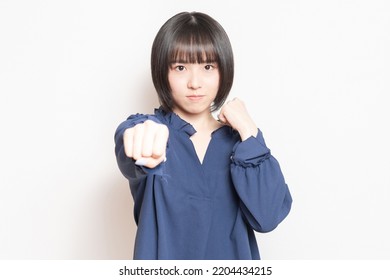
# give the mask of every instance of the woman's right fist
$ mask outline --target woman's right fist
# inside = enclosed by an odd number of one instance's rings
[[[131,128],[126,129],[123,136],[125,154],[130,158],[132,158],[136,161],[135,164],[145,166],[149,168],[154,168],[166,159],[166,148],[169,135],[169,131],[166,125],[160,124],[150,120],[147,120],[143,123],[138,124]]]

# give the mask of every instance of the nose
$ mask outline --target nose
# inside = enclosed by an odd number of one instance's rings
[[[197,89],[201,88],[201,80],[198,74],[193,72],[190,76],[187,84],[188,88],[193,89]]]

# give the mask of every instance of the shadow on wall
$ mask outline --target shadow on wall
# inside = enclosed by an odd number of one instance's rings
[[[107,247],[108,259],[132,259],[133,255],[134,242],[137,228],[133,215],[133,209],[134,205],[130,190],[129,185],[125,180],[123,183],[116,184],[112,188],[111,196],[109,201],[108,214],[111,218],[107,220],[111,222],[106,226],[112,230],[110,230],[112,238],[111,243],[113,250]]]
[[[133,216],[133,202],[129,186],[127,181],[115,175],[103,181],[99,184],[90,187],[89,193],[82,197],[82,201],[72,201],[72,203],[82,204],[83,211],[76,210],[67,216],[66,224],[69,231],[64,233],[65,238],[59,248],[65,252],[62,257],[55,257],[62,259],[111,260],[130,260],[133,256],[134,241],[137,228]]]

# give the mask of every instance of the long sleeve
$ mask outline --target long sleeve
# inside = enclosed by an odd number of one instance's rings
[[[135,205],[134,210],[134,215],[136,223],[138,224],[139,216],[141,209],[142,203],[144,200],[145,192],[145,188],[148,184],[147,174],[161,174],[161,165],[153,169],[149,169],[145,167],[136,166],[134,160],[126,156],[124,149],[123,139],[123,135],[125,130],[134,126],[147,120],[152,120],[158,123],[162,123],[153,115],[136,114],[130,116],[127,120],[121,123],[116,130],[114,138],[115,142],[115,152],[118,166],[123,175],[129,180],[131,192],[134,200]]]
[[[270,151],[266,146],[261,132],[259,129],[257,137],[251,137],[244,141],[239,143],[233,148],[233,152],[231,166],[231,173],[234,186],[240,198],[240,206],[248,222],[253,229],[259,232],[269,232],[276,228],[281,221],[287,216],[291,208],[292,198],[277,160],[271,155]]]

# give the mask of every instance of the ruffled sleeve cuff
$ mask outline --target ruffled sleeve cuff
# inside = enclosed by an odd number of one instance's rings
[[[251,136],[243,142],[239,142],[235,145],[233,149],[233,153],[231,159],[234,164],[240,165],[245,167],[254,166],[261,164],[265,159],[269,158],[270,154],[270,149],[268,149],[266,145],[261,131],[259,129],[256,137]]]

